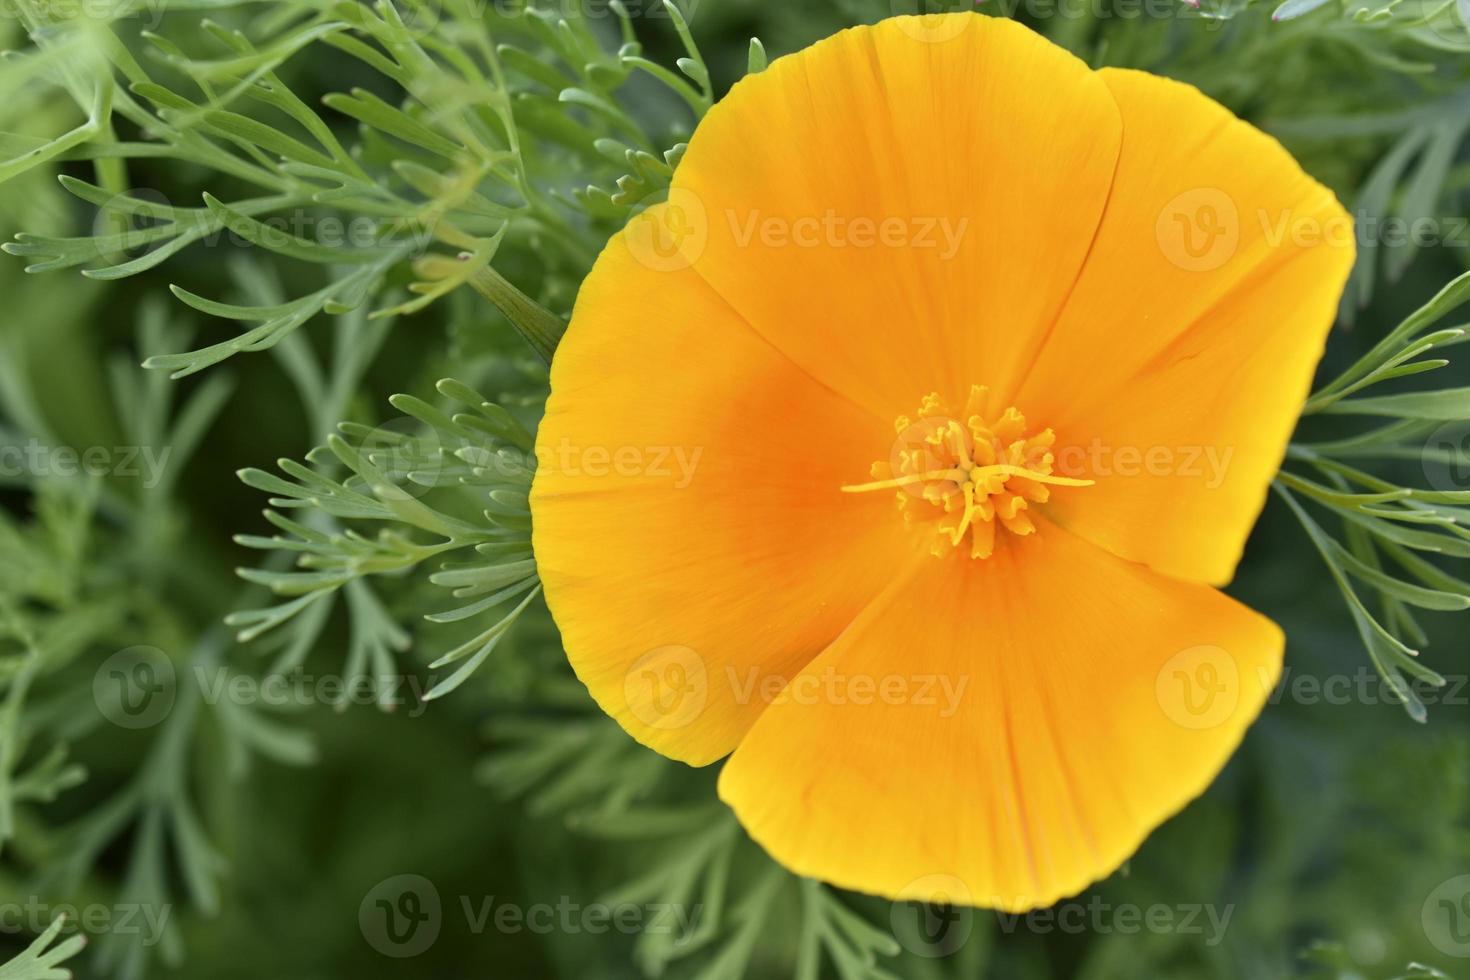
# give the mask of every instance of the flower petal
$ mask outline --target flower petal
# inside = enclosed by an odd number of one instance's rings
[[[1100,71],[1123,111],[1125,138],[1108,210],[1082,275],[1033,370],[1014,399],[1019,408],[1057,430],[1060,471],[1097,480],[1097,486],[1057,501],[1049,513],[1061,523],[1121,556],[1187,579],[1222,584],[1230,579],[1283,456],[1326,340],[1354,254],[1351,220],[1330,192],[1308,177],[1280,145],[1187,85],[1135,71]]]
[[[1037,535],[1007,541],[985,562],[957,558],[920,564],[914,576],[873,605],[768,708],[724,768],[719,789],[750,834],[787,868],[846,887],[892,897],[937,900],[934,882],[959,882],[973,904],[1020,910],[1049,904],[1112,871],[1136,849],[1148,832],[1205,789],[1232,753],[1279,676],[1283,639],[1274,624],[1209,587],[1174,580],[1129,563],[1042,520]]]
[[[690,257],[697,271],[768,340],[808,372],[888,420],[933,390],[961,396],[975,383],[1011,388],[1074,282],[1104,207],[1121,137],[1118,110],[1105,85],[1081,61],[1018,23],[971,13],[928,18],[901,17],[841,32],[742,81],[701,121],[674,181],[705,233]]]
[[[733,683],[749,672],[794,672],[827,645],[889,578],[892,565],[916,547],[887,494],[845,495],[839,487],[869,470],[875,450],[893,439],[892,428],[829,392],[760,338],[691,270],[656,267],[648,233],[669,220],[662,205],[613,239],[586,282],[552,368],[552,394],[537,439],[538,469],[531,498],[537,566],[572,665],[602,707],[639,740],[674,758],[703,765],[728,753],[765,704]]]

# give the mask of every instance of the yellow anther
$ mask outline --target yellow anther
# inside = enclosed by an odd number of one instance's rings
[[[987,558],[993,553],[997,523],[1015,536],[1031,535],[1037,528],[1028,512],[1030,505],[1046,503],[1052,487],[1086,487],[1095,481],[1053,474],[1055,434],[1050,428],[1027,437],[1025,416],[1011,406],[990,420],[983,413],[988,390],[982,386],[971,386],[961,422],[952,416],[938,393],[924,397],[915,422],[905,414],[894,421],[901,442],[890,461],[878,461],[871,469],[872,481],[840,488],[849,494],[894,488],[904,522],[930,528],[935,538],[930,550],[940,557],[956,549],[969,534],[971,558]],[[909,506],[911,500],[920,503],[919,512]],[[958,522],[948,518],[958,512]]]

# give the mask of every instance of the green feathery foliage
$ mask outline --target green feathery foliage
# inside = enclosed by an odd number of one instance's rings
[[[1185,931],[1060,930],[999,915],[897,906],[802,879],[771,863],[715,800],[713,778],[642,749],[599,712],[569,670],[539,591],[527,501],[550,360],[581,282],[606,239],[665,193],[695,124],[728,85],[772,56],[893,13],[973,7],[925,0],[594,2],[455,0],[127,0],[89,5],[10,0],[1,24],[0,215],[16,264],[0,266],[0,446],[41,460],[0,483],[0,908],[34,912],[0,980],[55,980],[64,959],[98,977],[385,976],[401,963],[373,948],[351,914],[375,884],[408,867],[471,894],[571,895],[607,906],[697,910],[688,922],[631,936],[443,936],[415,967],[426,975],[761,977],[1218,977],[1449,978],[1460,968],[1423,930],[1420,907],[1445,878],[1470,871],[1470,759],[1465,732],[1463,622],[1470,586],[1457,561],[1470,556],[1470,390],[1448,349],[1463,341],[1469,248],[1449,234],[1470,195],[1470,12],[1464,0],[1200,0],[1200,5],[987,0],[1097,65],[1130,65],[1188,80],[1278,136],[1371,227],[1434,225],[1432,236],[1365,234],[1322,386],[1308,403],[1261,536],[1238,590],[1287,626],[1301,670],[1341,675],[1359,642],[1372,669],[1422,727],[1383,705],[1277,704],[1221,781],[1096,892],[1112,909],[1175,903],[1235,916],[1210,940]],[[964,940],[943,950],[899,926],[916,912],[960,922]],[[91,927],[57,908],[154,912],[145,928]],[[57,465],[76,446],[119,448],[98,466]],[[275,700],[261,692],[315,676],[336,682]]]
[[[56,940],[65,924],[64,920],[58,919],[19,956],[0,966],[0,980],[71,980],[72,972],[58,966],[77,954],[86,944],[83,936],[74,936],[56,945]]]

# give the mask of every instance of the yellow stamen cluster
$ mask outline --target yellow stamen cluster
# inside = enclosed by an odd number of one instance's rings
[[[892,459],[874,462],[871,472],[875,482],[841,487],[844,492],[864,492],[896,488],[898,505],[906,522],[933,523],[934,540],[930,552],[940,557],[957,548],[969,533],[971,558],[987,558],[994,552],[997,523],[1015,535],[1033,534],[1035,526],[1027,512],[1030,503],[1045,503],[1050,497],[1049,486],[1089,486],[1094,481],[1053,476],[1055,434],[1050,428],[1028,437],[1025,417],[1013,406],[989,420],[983,414],[989,390],[982,386],[972,386],[963,411],[954,413],[936,392],[925,397],[915,419],[902,415],[894,422],[898,437]]]

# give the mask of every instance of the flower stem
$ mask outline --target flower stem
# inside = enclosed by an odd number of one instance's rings
[[[533,300],[513,285],[491,266],[477,271],[468,283],[496,307],[545,362],[549,364],[566,327],[565,321]]]

